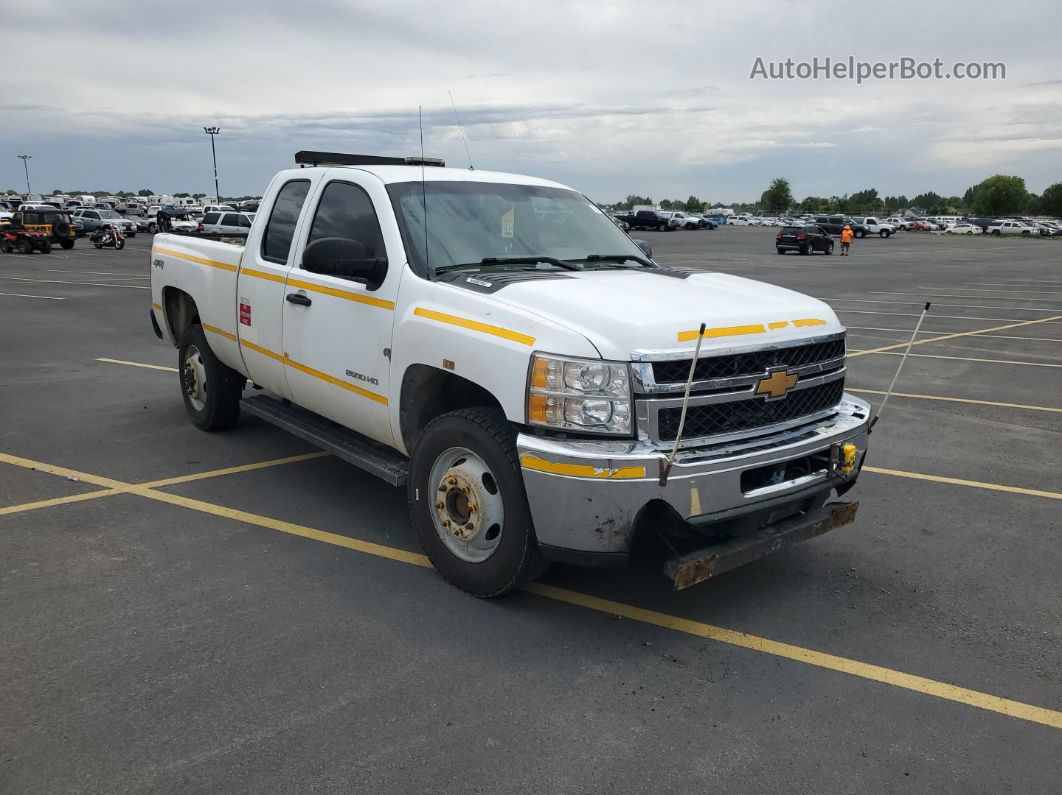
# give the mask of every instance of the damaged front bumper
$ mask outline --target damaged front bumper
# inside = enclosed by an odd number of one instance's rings
[[[818,508],[831,491],[846,492],[857,479],[867,448],[870,406],[865,402],[846,394],[833,416],[779,432],[751,433],[739,441],[680,450],[664,486],[660,486],[660,474],[670,452],[645,440],[564,440],[521,433],[516,439],[526,490],[539,544],[548,558],[590,565],[623,564],[629,556],[633,535],[639,520],[660,510],[704,534],[743,518],[762,528],[790,519],[805,507]],[[838,464],[839,452],[844,444],[856,445],[855,467],[846,472]]]

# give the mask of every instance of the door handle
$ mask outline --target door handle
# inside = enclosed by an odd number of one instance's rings
[[[290,293],[286,295],[286,299],[288,302],[302,306],[309,306],[312,304],[312,300],[306,295],[299,293]]]

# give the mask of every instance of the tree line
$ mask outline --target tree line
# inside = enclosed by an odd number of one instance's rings
[[[789,180],[775,177],[757,202],[706,202],[691,194],[687,199],[663,199],[658,205],[661,209],[700,212],[715,206],[731,207],[738,211],[823,213],[828,214],[891,214],[915,207],[929,215],[953,215],[969,213],[978,216],[1027,215],[1045,215],[1062,217],[1062,182],[1052,184],[1040,195],[1028,191],[1023,178],[1016,176],[994,175],[967,189],[962,196],[947,196],[929,191],[910,197],[903,195],[881,196],[876,189],[870,188],[839,196],[808,196],[798,201],[794,198]],[[649,196],[630,195],[613,205],[614,209],[629,210],[636,205],[655,205]]]

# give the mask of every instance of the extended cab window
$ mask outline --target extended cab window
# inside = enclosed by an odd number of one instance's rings
[[[214,225],[218,223],[219,215],[221,214],[215,213],[206,213],[203,220],[204,225]]]
[[[287,183],[280,189],[272,209],[263,239],[261,253],[263,259],[279,264],[286,264],[297,221],[310,186],[309,180],[296,180]]]
[[[367,259],[386,259],[386,254],[381,229],[371,200],[363,189],[353,184],[344,182],[331,182],[326,186],[318,205],[308,239],[307,245],[324,238],[340,238],[357,242],[363,250],[362,258]]]

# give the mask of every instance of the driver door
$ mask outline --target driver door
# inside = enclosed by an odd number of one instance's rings
[[[341,171],[318,191],[316,208],[306,216],[310,221],[299,256],[288,274],[283,309],[284,348],[289,358],[288,379],[293,401],[364,435],[389,445],[395,444],[389,417],[390,351],[398,286],[405,255],[401,249],[388,251],[375,207],[379,206],[391,229],[392,240],[399,236],[382,182],[351,171]],[[390,260],[378,284],[370,285],[343,277],[310,272],[302,268],[302,250],[318,241],[337,238],[353,242],[364,259]]]

